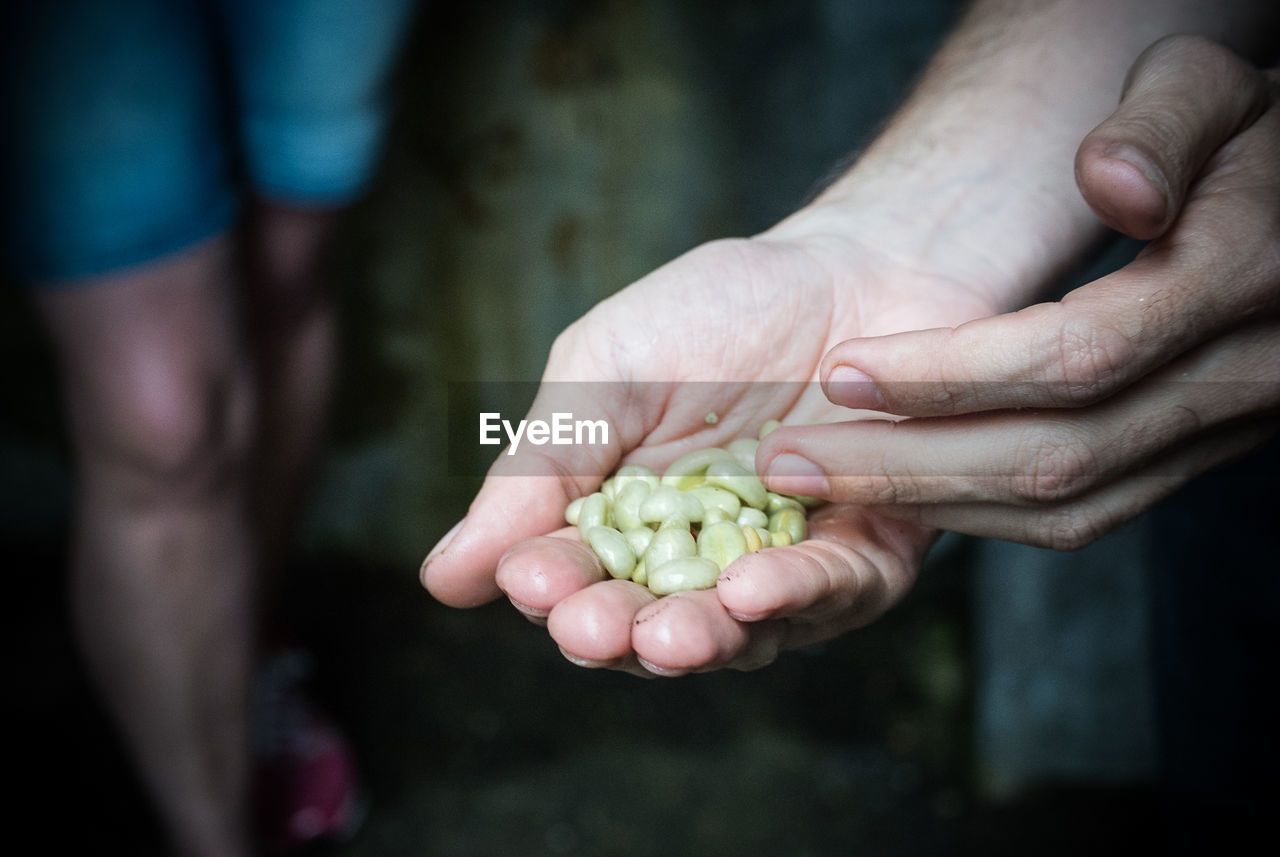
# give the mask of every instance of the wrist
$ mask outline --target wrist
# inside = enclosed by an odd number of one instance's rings
[[[1045,105],[1043,95],[1026,88],[997,98],[1002,109],[982,111],[966,97],[926,98],[927,110],[913,110],[910,104],[855,163],[810,203],[769,233],[810,241],[849,236],[941,280],[966,284],[992,305],[1005,311],[1034,301],[1104,233],[1101,225],[1079,192],[1074,177],[1075,151],[1093,120],[1063,120]],[[1022,126],[1020,116],[1044,116],[1033,133]]]
[[[1103,231],[1076,188],[1074,173],[1075,151],[1084,136],[1114,108],[1129,60],[1144,46],[1146,36],[1106,27],[1102,6],[1119,0],[1091,0],[1077,4],[1024,4],[1008,15],[1001,4],[978,1],[925,71],[917,87],[880,135],[852,166],[809,205],[770,233],[812,239],[816,234],[868,230],[861,240],[946,281],[965,282],[1003,310],[1033,302]],[[1081,50],[1093,45],[1091,63],[1080,63]],[[1148,27],[1157,36],[1164,23],[1156,21]]]

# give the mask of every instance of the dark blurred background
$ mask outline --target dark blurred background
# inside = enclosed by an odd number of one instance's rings
[[[296,621],[320,660],[319,689],[354,736],[371,796],[369,819],[354,840],[323,850],[344,857],[419,855],[879,855],[1120,853],[1157,835],[1141,522],[1078,554],[1064,555],[949,537],[938,546],[915,593],[877,625],[811,650],[787,654],[766,670],[649,681],[570,666],[544,634],[502,603],[464,612],[436,605],[416,582],[421,557],[467,507],[481,463],[449,461],[443,412],[449,380],[535,380],[554,335],[604,296],[706,239],[757,232],[800,205],[894,107],[956,13],[944,0],[684,2],[680,1],[492,2],[429,4],[412,35],[402,74],[402,111],[378,186],[356,211],[335,251],[334,286],[344,303],[342,381],[324,477],[289,582]],[[4,625],[21,810],[30,812],[51,844],[149,854],[157,838],[149,811],[76,661],[64,613],[63,568],[69,473],[55,375],[42,334],[20,292],[4,290],[0,320],[2,528],[14,611]]]

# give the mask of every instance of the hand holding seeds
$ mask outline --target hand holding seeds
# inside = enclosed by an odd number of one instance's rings
[[[674,461],[660,477],[646,465],[625,465],[603,483],[600,491],[572,501],[565,510],[566,521],[575,527],[612,578],[633,581],[661,597],[675,592],[711,588],[729,564],[745,554],[773,546],[782,547],[803,542],[807,535],[806,507],[819,504],[814,498],[790,496],[767,491],[753,470],[758,441],[780,424],[771,420],[759,429],[758,438],[741,437],[722,448],[709,448],[691,452]]]
[[[1189,475],[1246,450],[1273,429],[1277,290],[1275,256],[1276,80],[1250,72],[1237,87],[1201,73],[1208,66],[1232,76],[1239,63],[1197,61],[1204,45],[1165,41],[1158,75],[1135,69],[1130,80],[1148,82],[1127,94],[1108,133],[1143,135],[1153,124],[1122,120],[1155,91],[1185,127],[1163,141],[1089,135],[1079,153],[1085,200],[1113,215],[1130,209],[1090,178],[1116,140],[1138,151],[1152,143],[1192,143],[1160,160],[1172,195],[1152,210],[1177,220],[1122,230],[1155,240],[1133,264],[1056,302],[998,316],[1033,299],[1094,240],[1097,222],[1083,213],[1069,162],[1077,140],[1060,138],[1081,116],[1029,125],[1011,150],[1005,129],[1025,116],[1025,100],[1006,96],[1007,75],[975,75],[971,97],[994,110],[958,111],[952,86],[926,86],[857,163],[805,207],[755,238],[712,242],[695,249],[597,305],[556,339],[543,380],[616,384],[601,402],[625,436],[594,461],[552,452],[536,473],[511,474],[499,460],[463,520],[432,550],[421,577],[433,595],[448,604],[471,607],[504,594],[529,618],[543,623],[568,659],[587,665],[662,674],[762,666],[781,650],[832,637],[872,620],[906,595],[939,526],[1025,541],[1037,531],[1085,537],[1154,502],[1166,481],[1144,478],[1168,466]],[[601,532],[584,544],[576,529],[561,526],[570,500],[597,491],[605,474],[640,454],[669,464],[668,451],[699,430],[758,422],[765,415],[814,428],[778,430],[761,445],[754,468],[776,492],[851,474],[807,520],[807,539],[784,549],[748,552],[725,567],[713,589],[682,590],[661,598],[633,581],[642,553]],[[824,382],[827,391],[782,402],[708,401],[690,385],[724,380]],[[1187,401],[1147,382],[1191,377],[1218,382],[1225,366],[1248,394]],[[1114,95],[1089,77],[1067,78],[1072,96],[1053,105],[1114,105]],[[841,427],[853,407],[930,419]],[[648,537],[669,553],[687,550],[695,531],[660,526]],[[837,376],[835,366],[863,371],[877,386]],[[792,486],[769,477],[782,452],[797,454],[777,474]],[[957,143],[946,151],[914,141],[945,138]],[[1221,384],[1182,384],[1202,398]],[[636,381],[659,381],[657,394],[634,391]],[[1044,377],[1069,380],[1065,388],[1026,382]],[[1230,118],[1212,106],[1216,102],[1245,113]],[[547,391],[543,412],[555,411],[555,391]],[[1015,454],[1019,479],[1003,479]]]
[[[832,406],[815,380],[822,355],[831,345],[860,333],[889,330],[909,317],[924,326],[958,323],[978,311],[955,288],[914,298],[907,276],[893,279],[890,300],[872,296],[875,276],[863,277],[856,295],[831,278],[819,252],[792,233],[791,239],[719,241],[696,249],[595,307],[556,340],[529,416],[544,419],[558,411],[579,413],[583,392],[589,393],[593,410],[616,430],[607,449],[522,445],[520,457],[499,454],[465,517],[431,552],[422,579],[434,598],[456,607],[476,606],[503,595],[530,620],[545,625],[554,643],[574,663],[653,675],[764,666],[785,650],[832,637],[871,621],[906,594],[936,533],[843,504],[805,507],[804,540],[784,548],[762,546],[718,568],[714,587],[656,595],[649,587],[651,561],[644,562],[645,586],[633,580],[643,552],[630,545],[632,579],[625,579],[628,557],[611,533],[585,542],[577,526],[566,526],[565,510],[575,498],[600,492],[607,477],[615,475],[611,513],[625,516],[617,535],[635,529],[625,515],[640,512],[617,479],[625,464],[647,464],[657,476],[689,452],[731,447],[739,436],[753,438],[764,420],[776,419],[787,425],[765,440],[799,430],[791,427],[847,418],[847,411]],[[705,520],[682,531],[650,527],[656,550],[688,553],[690,541],[725,558],[739,547],[726,526],[708,527]],[[741,506],[769,514],[758,498],[731,492]],[[672,588],[692,582],[683,563],[671,569]],[[732,482],[736,475],[708,462],[703,475]],[[876,310],[891,305],[896,317],[876,323]],[[747,472],[761,472],[758,455]],[[863,294],[867,307],[852,311]]]

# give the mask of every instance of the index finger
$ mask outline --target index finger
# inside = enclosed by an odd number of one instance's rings
[[[828,351],[820,371],[823,387],[832,402],[846,407],[875,410],[901,416],[950,416],[981,411],[1029,407],[1052,408],[1079,407],[1099,401],[1189,348],[1226,322],[1213,316],[1221,312],[1220,298],[1208,299],[1199,275],[1190,283],[1142,258],[1121,271],[1076,290],[1060,302],[1039,304],[1008,314],[972,321],[955,328],[914,331],[874,338],[846,340]]]
[[[1192,183],[1173,226],[1125,268],[1079,288],[1059,302],[1035,305],[1014,313],[973,321],[953,329],[939,329],[844,341],[825,355],[819,375],[832,402],[846,407],[879,410],[902,416],[945,416],[978,411],[1031,407],[1077,407],[1096,403],[1195,346],[1216,337],[1251,314],[1280,306],[1276,249],[1277,222],[1275,201],[1280,110],[1274,103],[1258,116],[1257,98],[1231,100],[1229,111],[1247,125],[1222,146],[1224,120],[1206,109],[1174,111],[1167,116],[1190,141],[1177,153],[1163,157],[1168,174],[1200,164],[1205,148],[1219,147]],[[1139,122],[1123,124],[1128,145],[1139,147],[1154,125]],[[1085,149],[1090,153],[1094,142],[1120,132],[1106,122]],[[1129,117],[1137,107],[1128,102],[1118,116]]]

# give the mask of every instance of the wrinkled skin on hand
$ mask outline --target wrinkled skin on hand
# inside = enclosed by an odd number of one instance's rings
[[[903,521],[1060,549],[1080,548],[1143,511],[1193,477],[1260,446],[1276,432],[1280,369],[1280,73],[1258,71],[1219,45],[1182,35],[1157,42],[1134,63],[1119,109],[1082,142],[1075,170],[1082,194],[1105,223],[1124,234],[1151,241],[1132,264],[1052,302],[960,326],[845,341],[826,354],[821,374],[831,401],[853,407],[872,407],[915,419],[782,430],[770,436],[757,457],[771,487],[864,504]]]

